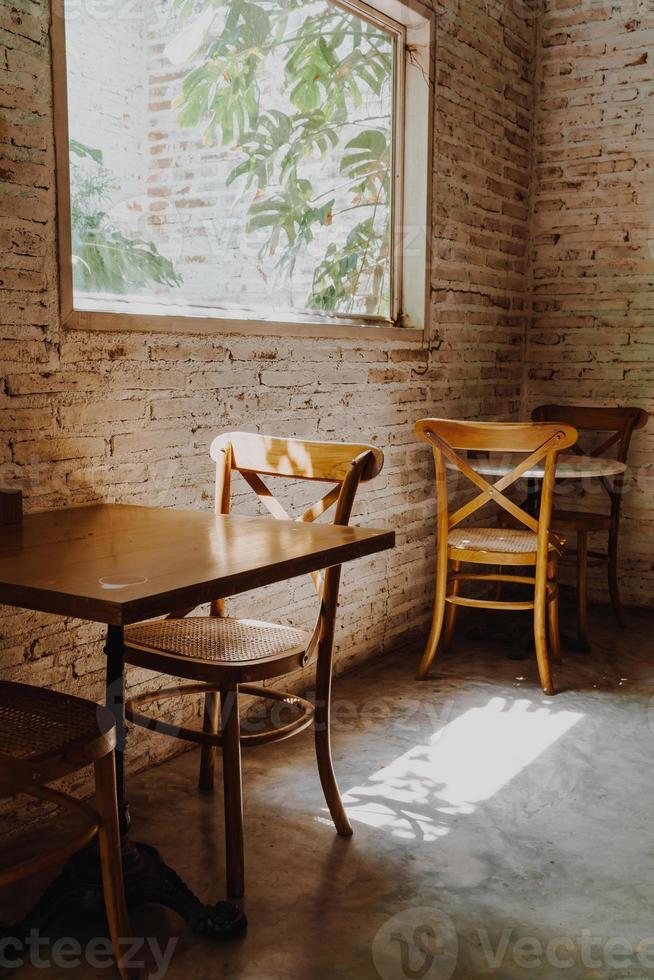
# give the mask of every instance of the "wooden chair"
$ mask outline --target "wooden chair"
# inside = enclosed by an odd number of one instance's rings
[[[603,479],[602,484],[610,502],[609,512],[554,509],[552,516],[552,526],[558,530],[577,533],[577,549],[573,554],[577,564],[578,636],[582,645],[588,646],[587,589],[587,567],[606,564],[611,602],[619,625],[624,626],[625,620],[619,592],[617,568],[620,519],[624,480],[622,476],[617,476],[610,482]],[[648,415],[643,409],[633,407],[615,408],[580,406],[563,406],[550,404],[540,406],[532,412],[532,420],[539,422],[552,422],[568,424],[581,431],[590,431],[603,435],[594,447],[582,449],[577,442],[572,450],[580,455],[603,456],[610,450],[615,450],[615,458],[626,464],[633,432],[647,425]],[[588,550],[588,533],[608,532],[608,547],[606,553]]]
[[[432,446],[436,471],[437,513],[437,554],[435,606],[429,638],[417,673],[417,679],[425,679],[440,642],[446,650],[453,636],[458,606],[499,610],[534,610],[534,633],[538,668],[542,690],[549,695],[555,694],[549,663],[546,624],[548,620],[553,655],[559,660],[557,560],[565,542],[550,533],[550,519],[557,454],[575,442],[577,434],[571,426],[524,423],[493,423],[454,421],[426,418],[414,424],[417,436]],[[507,488],[543,459],[544,475],[538,516],[534,517],[504,494]],[[491,485],[456,450],[520,454],[524,457],[511,471]],[[489,583],[518,583],[534,586],[533,599],[521,601],[460,596],[460,585],[466,581]],[[517,528],[458,526],[491,501],[505,511],[519,524]],[[481,492],[451,514],[449,510],[447,468],[457,470]],[[463,573],[460,568],[463,563],[500,566],[497,572]],[[534,576],[506,574],[503,566],[535,566]]]
[[[0,886],[6,886],[60,863],[84,847],[97,836],[108,925],[120,974],[124,979],[131,975],[122,965],[120,944],[128,939],[130,934],[124,894],[116,792],[114,749],[116,740],[114,719],[109,710],[92,702],[45,689],[0,680],[0,798],[6,798],[24,793],[55,804],[84,817],[83,827],[52,851],[0,868]],[[91,764],[95,767],[96,808],[46,785]]]
[[[211,603],[211,616],[184,618],[191,610],[183,610],[171,618],[134,625],[126,630],[126,658],[130,663],[196,683],[145,694],[128,700],[127,717],[137,724],[202,745],[199,787],[207,792],[213,789],[215,749],[222,747],[226,843],[227,893],[233,898],[244,895],[243,823],[240,749],[287,738],[307,728],[314,721],[315,742],[319,775],[330,812],[339,835],[348,836],[353,833],[341,800],[333,768],[330,741],[330,703],[333,641],[341,569],[338,565],[311,576],[318,596],[318,614],[312,633],[286,626],[226,616],[222,598]],[[376,476],[384,465],[381,451],[370,445],[304,441],[243,433],[229,433],[214,439],[210,453],[216,464],[215,512],[225,515],[230,511],[231,472],[238,471],[275,519],[290,520],[289,515],[264,482],[262,476],[334,483],[333,488],[296,520],[311,523],[335,505],[334,524],[347,526],[359,484]],[[283,702],[301,709],[300,715],[282,726],[265,731],[240,732],[238,692]],[[204,731],[167,725],[141,713],[142,706],[170,697],[181,694],[205,693]],[[316,658],[316,707],[305,699],[260,686],[261,682],[306,666]],[[286,561],[282,550],[270,560]]]

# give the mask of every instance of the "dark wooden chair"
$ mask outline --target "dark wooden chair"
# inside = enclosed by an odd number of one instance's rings
[[[10,864],[0,867],[0,886],[6,886],[60,863],[84,847],[97,836],[108,925],[120,974],[124,979],[131,975],[122,965],[120,944],[128,939],[130,934],[124,894],[116,793],[114,750],[116,740],[114,718],[107,709],[89,701],[52,691],[16,683],[0,681],[0,797],[5,798],[25,793],[83,816],[83,826],[52,850],[24,860],[14,855]],[[46,784],[90,765],[95,767],[96,807],[54,789]]]
[[[126,658],[129,663],[196,683],[147,693],[127,700],[126,717],[138,725],[202,745],[199,787],[207,792],[213,790],[215,747],[222,747],[226,842],[227,893],[233,898],[244,895],[244,857],[241,774],[241,748],[288,738],[314,724],[318,768],[324,794],[338,833],[347,837],[353,832],[341,800],[333,768],[330,740],[330,707],[333,642],[341,569],[336,566],[312,575],[318,598],[318,615],[312,633],[282,625],[226,617],[222,598],[211,603],[211,615],[185,618],[191,610],[184,610],[166,619],[138,624],[125,630]],[[289,516],[263,480],[264,476],[335,484],[329,492],[296,520],[313,522],[334,505],[334,525],[348,525],[358,485],[378,475],[384,460],[380,450],[370,445],[307,441],[243,433],[228,433],[215,439],[210,452],[216,463],[216,513],[230,512],[231,472],[238,471],[275,519],[290,520]],[[204,731],[173,726],[140,712],[145,705],[181,695],[205,694]],[[276,701],[300,710],[289,722],[263,731],[241,732],[238,705],[239,692]],[[306,666],[316,659],[316,703],[262,686],[261,682]],[[288,564],[289,578],[294,572],[282,549],[269,560]]]
[[[606,565],[611,602],[619,625],[624,627],[625,619],[620,597],[618,581],[618,552],[621,508],[625,478],[618,476],[609,481],[603,479],[602,484],[608,498],[608,510],[594,511],[553,508],[552,525],[557,530],[576,533],[577,543],[576,551],[572,552],[577,565],[578,636],[582,645],[588,646],[587,585],[587,566]],[[537,407],[532,413],[532,420],[539,422],[558,422],[574,426],[580,432],[591,432],[599,437],[594,446],[583,448],[577,442],[573,448],[574,453],[601,458],[611,452],[618,461],[627,463],[632,434],[646,425],[649,415],[638,407],[620,407],[566,406],[549,404]],[[588,551],[588,535],[596,532],[608,533],[608,546],[606,552]]]
[[[416,435],[432,447],[436,469],[437,535],[436,591],[432,626],[416,678],[425,679],[438,648],[448,648],[453,635],[458,606],[498,610],[533,610],[537,665],[542,689],[548,696],[555,693],[550,667],[547,637],[547,623],[553,657],[560,658],[558,615],[557,563],[564,541],[550,532],[550,519],[557,454],[575,442],[578,434],[571,426],[555,424],[474,422],[425,418],[415,424]],[[522,475],[544,460],[544,474],[538,515],[533,516],[504,494]],[[456,449],[478,453],[497,452],[522,455],[522,459],[493,485],[474,469],[474,463],[459,456]],[[510,583],[534,586],[533,600],[514,600],[464,596],[460,594],[461,583],[469,581],[479,583]],[[451,469],[457,470],[481,492],[450,514],[447,475],[448,463]],[[493,503],[506,512],[517,527],[459,526],[488,503]],[[497,572],[461,572],[463,563],[500,566]],[[504,573],[504,566],[534,566],[534,575]]]

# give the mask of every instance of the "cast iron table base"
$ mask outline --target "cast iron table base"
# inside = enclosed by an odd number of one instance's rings
[[[146,904],[159,904],[178,913],[195,933],[219,939],[231,939],[243,934],[246,929],[246,917],[234,903],[221,901],[213,905],[203,904],[188,887],[176,872],[166,865],[155,848],[147,844],[127,842],[123,854],[126,896],[130,912]],[[23,945],[34,931],[42,934],[52,923],[74,909],[76,913],[92,914],[102,922],[104,915],[103,893],[97,845],[92,844],[72,857],[65,866],[61,874],[53,881],[22,922],[9,926],[3,925],[0,930],[4,938],[10,937]]]

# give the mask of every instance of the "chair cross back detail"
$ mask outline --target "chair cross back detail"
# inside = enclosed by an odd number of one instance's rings
[[[583,449],[577,442],[573,448],[581,455],[587,455],[591,457],[600,457],[604,456],[606,452],[614,446],[622,441],[622,432],[616,432],[608,436],[604,441],[592,448]]]
[[[622,459],[622,447],[624,442],[625,432],[622,430],[618,430],[609,434],[604,440],[592,447],[581,445],[578,438],[571,448],[573,454],[594,458],[603,457],[613,446],[618,445],[617,459]]]
[[[525,457],[508,473],[492,484],[488,481],[455,452],[452,446],[426,425],[424,435],[441,454],[471,482],[480,489],[480,493],[461,507],[448,517],[448,530],[452,529],[491,501],[495,503],[532,531],[538,534],[539,526],[538,521],[530,514],[505,495],[504,491],[514,484],[527,471],[535,466],[543,459],[552,453],[558,452],[565,437],[563,431],[555,431],[539,446]]]
[[[262,475],[335,484],[327,493],[295,519],[298,523],[312,523],[333,507],[337,508],[332,523],[339,525],[348,525],[358,485],[375,477],[380,471],[383,464],[383,454],[375,447],[365,444],[332,443],[275,437],[258,434],[232,432],[217,437],[211,447],[211,456],[217,463],[215,512],[225,514],[230,510],[231,471],[238,471],[271,515],[278,520],[294,520],[264,481]],[[314,571],[311,576],[318,597],[323,598],[325,574]]]
[[[610,408],[591,406],[568,406],[550,404],[538,406],[532,413],[532,420],[539,422],[557,422],[572,425],[580,432],[610,433],[592,448],[585,448],[580,445],[579,438],[572,448],[578,454],[593,457],[605,456],[606,452],[617,445],[617,459],[626,463],[631,437],[634,431],[645,426],[649,415],[642,409],[635,407],[626,407]]]
[[[259,475],[255,472],[241,471],[241,475],[255,493],[263,505],[276,520],[294,520],[299,523],[312,523],[338,502],[342,490],[342,483],[338,483],[330,491],[298,517],[292,518]],[[310,575],[319,598],[322,593],[323,576],[322,572],[312,572]]]

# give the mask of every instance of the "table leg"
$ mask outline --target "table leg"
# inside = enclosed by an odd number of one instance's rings
[[[117,789],[126,898],[130,910],[146,904],[158,904],[177,912],[196,933],[220,939],[230,939],[244,934],[247,923],[245,915],[236,904],[222,900],[213,905],[203,904],[174,870],[167,866],[155,848],[147,844],[131,841],[129,837],[129,808],[125,797],[124,754],[126,746],[126,728],[124,706],[124,652],[123,627],[109,625],[107,634],[106,704],[115,717],[117,733],[116,758]],[[22,922],[0,930],[4,935],[23,940],[34,930],[41,931],[62,913],[72,908],[103,914],[102,884],[97,844],[95,842],[69,859],[61,874],[50,886]]]
[[[108,625],[105,649],[106,659],[105,703],[113,715],[116,727],[116,747],[115,754],[117,795],[121,837],[125,841],[129,826],[129,810],[125,793],[124,758],[126,746],[126,727],[124,703],[125,688],[124,679],[124,634],[123,627]]]

